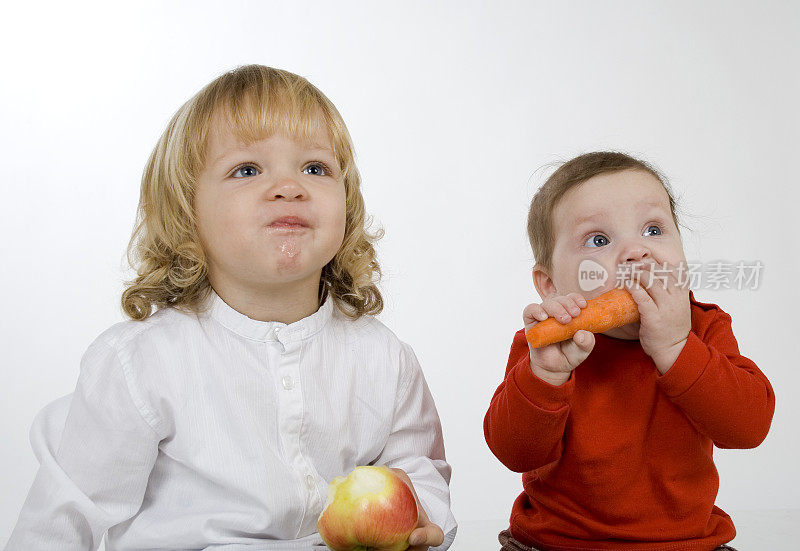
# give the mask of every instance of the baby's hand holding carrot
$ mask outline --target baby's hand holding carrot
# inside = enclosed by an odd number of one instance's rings
[[[639,334],[639,341],[644,351],[652,358],[659,373],[663,375],[669,370],[679,355],[688,339],[691,328],[691,312],[688,281],[679,281],[674,268],[654,262],[645,262],[642,266],[644,271],[640,277],[626,283],[625,287],[634,300],[641,315]]]
[[[541,323],[526,324],[526,336],[531,352],[531,360],[534,365],[534,350],[546,350],[555,343],[566,342],[581,342],[576,338],[581,334],[603,333],[608,330],[639,322],[638,339],[645,353],[651,356],[659,372],[663,375],[676,360],[688,339],[691,328],[691,318],[689,290],[685,282],[679,282],[671,269],[659,267],[654,260],[641,263],[642,273],[621,287],[615,287],[587,301],[576,293],[558,298],[564,305],[553,302],[550,309],[544,308],[547,300],[541,305],[531,305],[525,310],[533,313],[531,317]],[[576,312],[570,301],[581,302],[582,312]],[[566,307],[573,308],[572,317],[565,317]],[[662,279],[656,283],[656,267]],[[545,318],[542,309],[550,314],[550,319]],[[643,287],[639,282],[640,278],[646,280]],[[556,378],[565,380],[568,376]]]
[[[590,331],[579,330],[569,339],[535,348],[529,344],[531,370],[535,375],[552,385],[559,386],[565,383],[569,378],[571,372],[586,359],[591,352],[595,344],[595,337]],[[549,317],[556,319],[559,323],[567,324],[585,308],[587,304],[586,299],[578,293],[571,293],[567,295],[550,294],[541,304],[532,303],[523,310],[523,319],[526,335],[533,326]]]
[[[628,290],[620,288],[613,288],[585,302],[585,306],[580,313],[571,320],[557,320],[553,318],[547,319],[526,331],[526,339],[531,347],[538,348],[554,343],[570,339],[580,330],[598,333],[640,321],[638,305]]]

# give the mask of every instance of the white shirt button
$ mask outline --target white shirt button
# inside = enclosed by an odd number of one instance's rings
[[[287,375],[282,378],[282,384],[284,389],[287,390],[291,390],[294,386],[293,380],[291,376]]]
[[[309,489],[310,490],[314,489],[315,485],[315,483],[314,479],[312,475],[306,475],[305,480],[306,480],[306,484]]]
[[[279,334],[279,330],[278,328],[274,328],[272,332],[272,336],[276,339],[277,339]]]

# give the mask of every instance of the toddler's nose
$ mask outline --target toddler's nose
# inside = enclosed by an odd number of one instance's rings
[[[291,179],[284,179],[275,184],[270,191],[270,195],[274,199],[282,198],[292,200],[304,198],[304,190],[298,183]]]

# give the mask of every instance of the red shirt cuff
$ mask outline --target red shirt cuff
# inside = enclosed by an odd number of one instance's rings
[[[530,365],[530,355],[528,351],[512,369],[511,379],[518,390],[531,404],[540,409],[553,412],[568,406],[568,399],[574,388],[574,378],[572,373],[567,381],[559,386],[552,385],[535,375],[532,371]]]
[[[668,371],[657,379],[663,391],[670,397],[677,397],[689,390],[700,377],[710,361],[712,356],[708,346],[692,331],[690,331],[685,344],[679,355]]]

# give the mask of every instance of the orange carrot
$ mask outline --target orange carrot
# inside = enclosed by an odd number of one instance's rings
[[[614,287],[614,288],[592,299],[586,301],[588,306],[581,309],[580,315],[573,317],[567,324],[562,324],[554,318],[549,318],[537,323],[526,332],[526,339],[532,348],[538,348],[572,338],[575,333],[581,329],[597,333],[639,321],[640,317],[637,304],[626,288]]]

